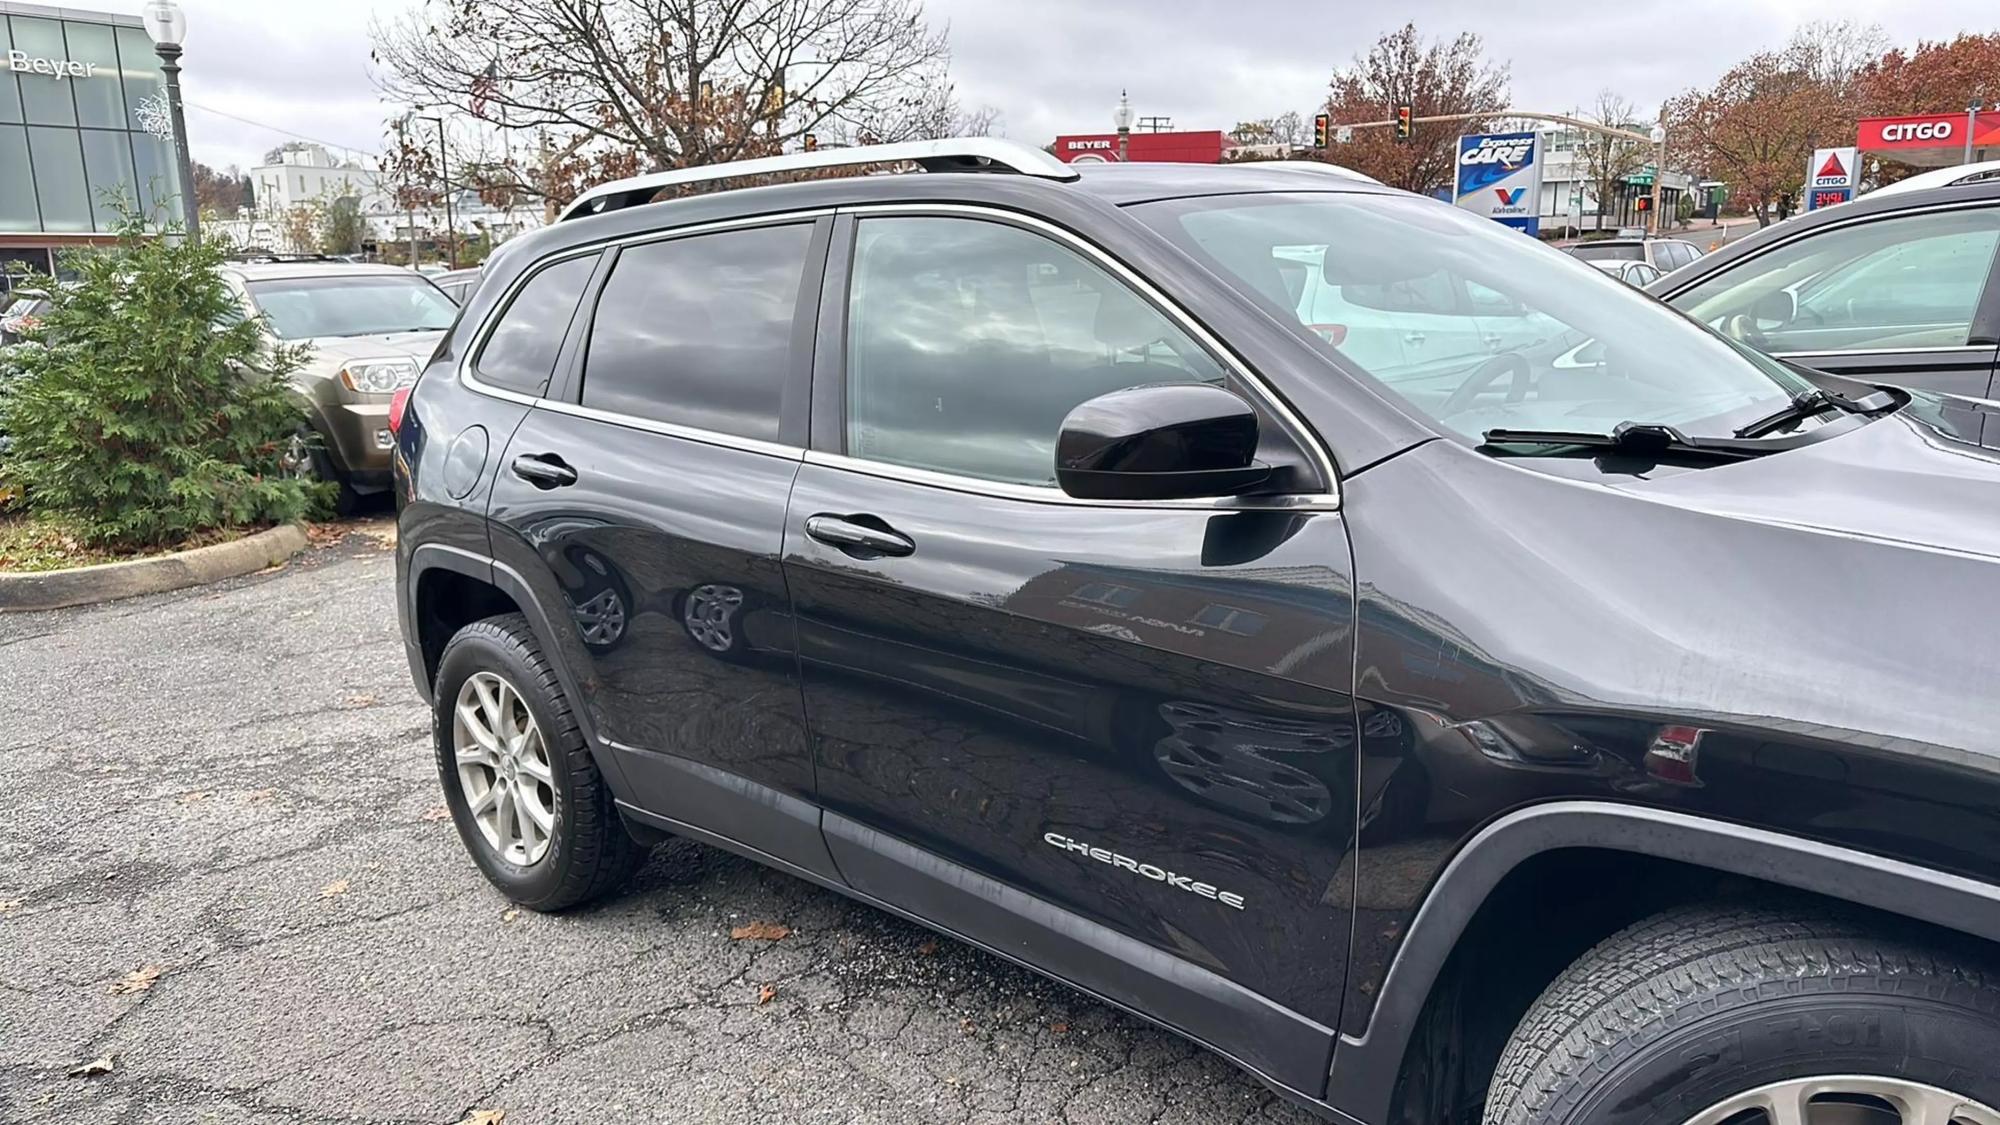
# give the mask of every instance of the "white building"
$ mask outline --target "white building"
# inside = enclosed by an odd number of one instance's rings
[[[278,162],[257,167],[250,172],[256,211],[259,217],[279,216],[296,206],[330,202],[334,198],[358,196],[367,210],[379,194],[377,171],[357,162],[336,160],[321,146],[313,143],[289,146],[278,154]]]
[[[1561,128],[1540,130],[1541,192],[1539,211],[1543,231],[1565,225],[1592,230],[1645,225],[1646,215],[1635,207],[1640,197],[1651,198],[1652,152],[1645,153],[1641,171],[1623,178],[1610,201],[1600,201],[1585,159],[1578,150],[1582,138],[1579,131]],[[1676,215],[1680,199],[1697,185],[1687,172],[1668,169],[1661,180],[1661,207],[1670,220]],[[1643,133],[1646,126],[1632,126]]]

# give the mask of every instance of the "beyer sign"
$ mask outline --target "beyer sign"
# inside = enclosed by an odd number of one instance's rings
[[[11,48],[6,54],[7,66],[10,71],[44,75],[59,79],[94,77],[97,64],[72,60],[31,56],[27,52]]]

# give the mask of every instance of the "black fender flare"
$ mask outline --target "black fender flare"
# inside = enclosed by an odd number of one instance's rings
[[[418,607],[416,601],[424,573],[438,568],[480,580],[507,595],[527,619],[564,693],[572,702],[572,713],[598,766],[611,783],[615,795],[629,799],[630,791],[616,755],[605,751],[588,708],[579,704],[585,697],[580,691],[579,682],[563,653],[553,621],[520,572],[487,555],[445,544],[428,543],[417,546],[410,555],[403,611],[412,628],[407,632],[406,651],[420,693],[428,704],[435,706],[430,684],[426,682],[424,660],[417,638]]]
[[[1562,801],[1528,807],[1494,821],[1460,848],[1429,890],[1391,964],[1364,1036],[1338,1038],[1324,1100],[1363,1121],[1388,1121],[1404,1056],[1432,988],[1464,930],[1495,887],[1520,864],[1540,854],[1572,848],[1641,853],[1839,899],[2000,942],[2000,887],[1974,879],[1819,841],[1666,810],[1598,801]]]

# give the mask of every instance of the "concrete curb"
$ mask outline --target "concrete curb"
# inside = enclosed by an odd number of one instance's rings
[[[304,525],[294,522],[228,542],[150,558],[43,572],[0,573],[0,612],[42,610],[84,605],[179,589],[250,573],[291,558],[306,547],[308,539]]]

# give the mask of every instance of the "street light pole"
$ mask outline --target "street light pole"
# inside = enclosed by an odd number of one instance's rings
[[[407,126],[410,114],[406,114],[397,119],[396,126],[398,145],[397,159],[400,172],[401,188],[406,206],[407,230],[409,241],[409,268],[415,270],[419,263],[419,244],[414,209],[415,194],[410,185],[408,158]]]
[[[174,0],[151,0],[144,13],[144,23],[161,61],[181,184],[180,195],[186,239],[192,243],[199,243],[198,206],[192,170],[192,163],[179,79],[181,58],[186,30],[186,17]]]
[[[1973,161],[1974,149],[1974,135],[1977,114],[1983,107],[1983,98],[1975,97],[1970,102],[1967,109],[1966,136],[1962,163],[1969,164]]]
[[[447,249],[449,268],[457,269],[456,249],[457,238],[453,213],[448,166],[448,159],[444,120],[437,116],[424,116],[417,119],[434,122],[438,127],[439,171],[441,179],[447,231]]]
[[[1114,124],[1116,128],[1118,140],[1118,160],[1125,163],[1129,157],[1129,148],[1130,130],[1133,118],[1133,114],[1126,91],[1122,90],[1119,102],[1114,112]]]
[[[1653,233],[1657,236],[1663,233],[1662,194],[1666,148],[1666,131],[1663,124],[1656,124],[1651,131],[1651,138],[1656,148],[1656,156],[1653,176],[1651,205]]]

